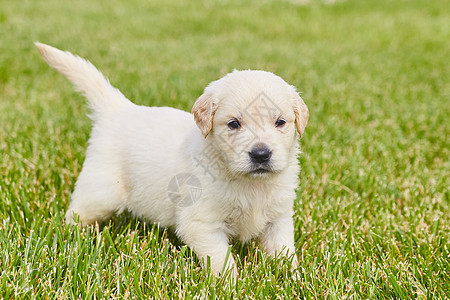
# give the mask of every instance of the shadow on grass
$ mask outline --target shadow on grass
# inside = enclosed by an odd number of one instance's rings
[[[125,212],[119,215],[115,215],[109,219],[104,221],[99,224],[99,231],[102,232],[108,230],[113,240],[119,236],[130,234],[130,232],[134,232],[141,241],[149,238],[156,239],[155,243],[161,247],[167,239],[178,252],[184,252],[187,250],[183,249],[186,245],[177,235],[174,228],[169,228],[161,227],[157,224],[152,223],[135,217],[130,212]],[[233,255],[236,261],[238,268],[242,268],[248,261],[254,260],[255,249],[259,245],[255,241],[247,243],[243,243],[239,241],[232,241],[231,243]],[[196,259],[197,259],[195,253],[188,247],[187,255]],[[201,266],[199,262],[197,266]]]
[[[139,238],[147,238],[148,236],[157,237],[159,244],[161,244],[164,240],[168,239],[177,249],[182,247],[184,244],[177,236],[173,229],[169,228],[161,227],[157,224],[153,223],[137,218],[132,214],[128,212],[124,212],[118,215],[115,215],[109,219],[104,221],[99,224],[100,232],[106,228],[111,228],[111,234],[115,236],[125,234],[132,230],[137,234]]]

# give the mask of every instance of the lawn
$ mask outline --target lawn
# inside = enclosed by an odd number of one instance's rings
[[[0,1],[0,298],[70,298],[74,299],[121,298],[359,298],[450,299],[450,212],[449,208],[450,146],[450,1],[326,0],[209,1],[79,0],[13,1]],[[141,105],[172,106],[188,111],[208,83],[235,69],[262,69],[274,72],[298,88],[310,111],[310,120],[301,143],[303,153],[299,159],[302,166],[294,219],[299,270],[297,279],[293,277],[286,262],[281,259],[268,260],[256,243],[233,246],[240,273],[237,283],[231,286],[226,279],[216,279],[200,268],[195,255],[170,232],[124,214],[96,227],[82,229],[64,226],[63,217],[84,158],[90,126],[84,99],[76,93],[68,82],[43,62],[33,44],[38,40],[89,58],[131,100]]]

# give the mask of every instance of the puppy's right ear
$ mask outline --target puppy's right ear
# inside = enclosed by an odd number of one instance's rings
[[[215,112],[217,108],[217,104],[213,97],[211,93],[206,92],[200,96],[195,103],[192,109],[192,112],[194,116],[195,121],[197,125],[200,129],[205,138],[207,137],[213,126],[213,121]]]

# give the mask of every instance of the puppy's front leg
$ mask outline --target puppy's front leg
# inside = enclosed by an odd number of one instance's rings
[[[206,224],[199,223],[194,225],[190,224],[189,229],[184,226],[180,226],[177,231],[180,236],[189,247],[193,249],[201,263],[203,268],[205,268],[209,256],[210,260],[210,264],[212,273],[217,276],[223,272],[231,270],[233,278],[237,276],[237,271],[232,254],[230,253],[226,262],[229,246],[228,239],[225,233],[218,229],[212,229],[216,226],[206,226]]]
[[[292,261],[292,269],[296,268],[298,264],[296,255],[295,254],[293,221],[291,216],[286,216],[268,224],[264,232],[259,238],[262,246],[266,253],[272,257],[274,257],[278,254],[281,254],[287,257],[293,256]]]

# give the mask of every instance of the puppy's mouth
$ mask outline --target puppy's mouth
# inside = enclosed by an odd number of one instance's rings
[[[256,164],[252,166],[253,167],[249,170],[248,174],[254,176],[260,176],[269,175],[275,173],[275,171],[270,164]]]
[[[258,168],[253,170],[252,170],[248,173],[253,174],[263,174],[272,173],[273,171],[269,169],[265,168]]]

